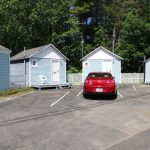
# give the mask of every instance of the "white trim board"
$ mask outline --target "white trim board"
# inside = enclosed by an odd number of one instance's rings
[[[95,50],[91,52],[81,59],[79,60],[82,61],[89,58],[91,56],[100,51],[102,51],[107,54],[111,56],[112,57],[114,57],[118,59],[124,59],[119,56],[113,53],[105,48],[101,46],[95,49]]]

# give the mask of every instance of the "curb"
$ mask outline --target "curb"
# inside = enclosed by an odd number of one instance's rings
[[[3,100],[0,99],[0,104],[6,102],[19,98],[24,96],[27,95],[34,93],[36,91],[31,91],[33,92],[26,93],[18,96],[7,98],[9,99]]]

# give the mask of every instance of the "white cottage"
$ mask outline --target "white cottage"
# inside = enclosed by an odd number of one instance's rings
[[[82,63],[82,81],[84,81],[87,76],[90,72],[111,72],[112,74],[115,78],[117,84],[121,84],[121,62],[122,58],[119,56],[113,53],[101,46],[99,47],[81,59]]]
[[[66,84],[66,61],[69,60],[69,59],[60,52],[56,47],[51,44],[47,45],[23,51],[16,55],[11,58],[11,82],[13,82],[15,84],[19,84],[23,86],[25,85],[27,86],[38,87],[43,86],[47,87],[51,86],[62,85]]]
[[[150,59],[147,59],[145,63],[145,70],[144,77],[144,81],[146,84],[150,84]]]
[[[0,91],[6,90],[10,88],[10,55],[11,51],[7,48],[1,45],[0,46]]]

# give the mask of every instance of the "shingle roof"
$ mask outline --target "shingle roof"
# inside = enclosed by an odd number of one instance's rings
[[[150,60],[150,58],[149,58],[144,62],[149,62]]]
[[[49,45],[45,45],[40,47],[29,49],[24,51],[24,50],[12,57],[11,56],[11,61],[18,60],[23,60],[29,58],[39,52],[45,49],[46,47],[51,46],[56,50],[68,60],[68,58],[63,55],[58,49],[51,44],[47,44]]]
[[[101,46],[97,48],[95,50],[91,52],[81,59],[79,60],[81,61],[87,58],[93,54],[99,51],[100,50],[102,50],[117,58],[122,59],[124,59],[119,56],[113,53],[105,48]]]
[[[28,58],[32,55],[38,52],[44,48],[45,47],[47,46],[42,46],[40,47],[34,48],[26,50],[25,49],[25,53],[24,50],[17,54],[12,57],[11,56],[11,60],[20,60]]]
[[[7,48],[1,45],[0,46],[0,50],[4,51],[2,50],[9,52],[10,52],[12,51]]]

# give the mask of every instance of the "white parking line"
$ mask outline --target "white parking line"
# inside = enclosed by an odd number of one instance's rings
[[[78,98],[83,91],[82,89],[77,95]]]
[[[136,89],[134,85],[133,88],[135,92],[136,90]]]
[[[71,92],[68,92],[56,101],[51,104],[50,107],[54,106],[54,105],[66,96]]]
[[[120,97],[123,98],[123,96],[118,92],[117,92]]]

